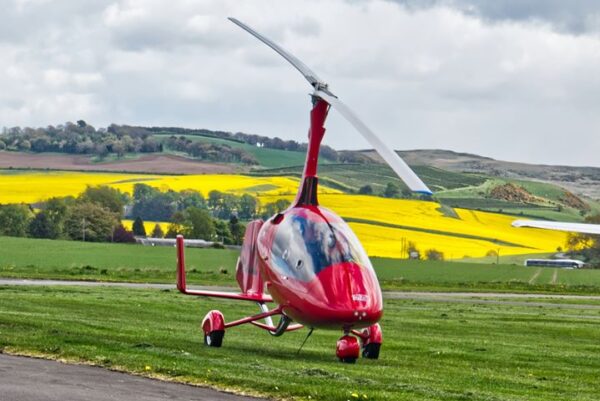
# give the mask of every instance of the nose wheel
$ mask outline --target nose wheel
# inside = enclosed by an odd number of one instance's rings
[[[348,363],[355,363],[359,356],[360,350],[358,340],[354,337],[346,334],[337,341],[336,348],[336,355],[341,362]]]

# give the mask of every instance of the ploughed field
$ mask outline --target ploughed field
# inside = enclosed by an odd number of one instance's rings
[[[332,210],[348,221],[370,256],[399,258],[406,257],[407,243],[413,242],[422,255],[432,249],[443,253],[446,259],[474,258],[497,252],[504,256],[555,252],[557,248],[565,246],[566,234],[552,231],[513,228],[510,223],[516,218],[508,215],[464,209],[451,209],[436,202],[384,198],[373,196],[347,194],[329,186],[321,186],[319,198],[321,205]],[[54,196],[78,195],[88,185],[107,185],[131,193],[135,183],[143,183],[164,190],[177,190],[191,189],[201,192],[205,197],[212,189],[237,194],[247,193],[256,196],[263,205],[282,198],[292,199],[297,189],[298,179],[294,177],[272,176],[263,177],[235,175],[197,175],[175,176],[134,174],[67,172],[42,172],[3,170],[0,174],[0,203],[37,203]]]
[[[88,243],[71,241],[0,237],[0,278],[22,278],[175,283],[175,249],[171,247],[154,247],[126,244]],[[371,258],[383,289],[450,291],[495,291],[600,294],[600,270],[585,269],[573,270],[525,267],[521,265],[501,265],[449,262],[413,261],[384,258]],[[191,284],[237,286],[235,279],[235,264],[240,251],[230,250],[187,248],[186,253],[188,280]]]
[[[582,303],[531,299],[535,304],[524,302],[503,302],[483,303],[477,300],[457,303],[410,299],[386,300],[383,320],[384,340],[379,361],[361,359],[354,365],[342,364],[335,359],[335,343],[341,334],[334,331],[315,331],[298,356],[297,351],[307,333],[305,329],[276,338],[250,325],[233,328],[226,333],[222,349],[204,347],[198,324],[209,309],[221,309],[228,320],[257,312],[256,305],[187,297],[170,290],[69,287],[0,287],[0,351],[94,364],[138,374],[285,399],[342,401],[355,400],[597,400],[600,389],[598,374],[600,370],[600,303],[591,301]]]

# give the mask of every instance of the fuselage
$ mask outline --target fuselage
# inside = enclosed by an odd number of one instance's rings
[[[369,259],[357,238],[348,225],[339,217],[330,211],[317,205],[296,205],[265,222],[258,235],[259,264],[262,276],[273,299],[283,306],[283,312],[295,321],[310,327],[341,328],[347,329],[371,326],[381,318],[383,309],[381,290],[376,276]]]

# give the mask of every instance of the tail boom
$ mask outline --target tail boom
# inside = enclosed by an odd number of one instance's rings
[[[272,297],[262,294],[242,294],[230,292],[226,292],[206,290],[191,290],[187,288],[186,281],[185,260],[184,243],[184,239],[182,235],[178,235],[176,239],[177,255],[177,289],[182,293],[187,295],[207,297],[221,298],[239,300],[243,300],[262,303],[273,302]]]

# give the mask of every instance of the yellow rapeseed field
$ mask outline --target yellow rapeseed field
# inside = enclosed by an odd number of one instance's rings
[[[153,231],[156,224],[158,224],[164,233],[166,233],[168,229],[169,223],[163,222],[148,221],[144,221],[144,227],[147,235],[149,236],[152,232]],[[123,218],[122,223],[125,228],[129,230],[132,230],[134,220],[124,219]]]
[[[143,183],[158,188],[163,191],[171,189],[177,191],[192,189],[200,192],[206,197],[211,190],[238,193],[248,193],[254,195],[264,194],[269,195],[292,194],[296,192],[298,185],[298,179],[285,177],[254,177],[235,175],[196,175],[174,176],[107,173],[57,172],[6,172],[0,172],[0,204],[13,203],[34,203],[53,197],[59,197],[79,194],[89,185],[107,185],[128,193],[132,192],[134,184]],[[339,191],[332,189],[322,188],[322,192],[339,193]]]
[[[406,257],[402,249],[402,241],[413,241],[422,253],[429,249],[435,249],[444,253],[446,258],[481,257],[492,251],[500,251],[500,255],[508,255],[551,252],[565,245],[566,233],[529,229],[518,229],[511,227],[513,217],[499,214],[459,209],[454,209],[459,217],[447,217],[440,209],[437,203],[411,200],[389,199],[363,195],[348,195],[326,187],[320,187],[319,203],[348,220],[370,256]],[[254,177],[235,175],[202,175],[170,176],[110,173],[56,172],[18,172],[6,171],[0,173],[0,203],[34,203],[56,196],[78,195],[88,185],[107,185],[131,193],[135,183],[144,183],[163,190],[177,190],[192,189],[200,192],[205,196],[212,190],[241,194],[248,193],[258,197],[263,204],[282,198],[293,199],[298,186],[298,179],[286,177]],[[152,232],[155,222],[146,222],[146,232]],[[131,226],[131,221],[124,221],[127,227]],[[163,223],[162,228],[166,232],[167,226]]]

